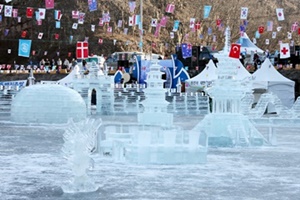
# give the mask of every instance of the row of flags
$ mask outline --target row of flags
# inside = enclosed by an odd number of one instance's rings
[[[277,20],[280,21],[284,21],[285,19],[284,15],[284,11],[283,8],[276,8],[276,12]],[[249,11],[248,7],[241,7],[240,19],[245,20],[248,18],[248,11]]]

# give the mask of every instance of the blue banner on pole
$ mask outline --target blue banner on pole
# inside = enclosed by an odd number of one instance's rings
[[[27,57],[31,56],[30,55],[30,52],[32,40],[20,39],[19,40],[19,45],[18,52],[18,56]]]
[[[174,33],[175,32],[179,29],[180,21],[179,20],[175,20],[174,22],[173,29]]]
[[[204,19],[208,18],[211,10],[211,6],[207,5],[205,5],[204,8]]]
[[[91,12],[92,11],[96,11],[97,9],[97,0],[88,0],[89,11]]]

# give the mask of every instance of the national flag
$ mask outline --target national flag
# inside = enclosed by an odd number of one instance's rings
[[[130,1],[128,2],[129,6],[129,12],[133,13],[136,7],[136,2],[134,1]]]
[[[46,11],[46,9],[44,8],[40,8],[38,9],[39,19],[43,19],[41,20],[45,19]]]
[[[60,21],[55,21],[55,28],[59,29],[61,27],[60,23],[61,25]]]
[[[129,16],[128,26],[133,26],[134,25],[134,21],[133,16]]]
[[[278,21],[282,21],[285,20],[283,9],[284,8],[276,8],[276,12]]]
[[[99,24],[97,25],[102,26],[104,25],[103,19],[101,18],[99,18]]]
[[[120,28],[121,26],[122,28],[122,20],[118,20],[118,25],[116,26]]]
[[[277,32],[280,32],[282,28],[283,27],[278,27],[276,28]]]
[[[173,28],[173,32],[176,32],[179,28],[180,21],[179,20],[175,20],[174,23]]]
[[[4,35],[7,36],[9,32],[9,29],[5,29],[4,31]]]
[[[217,40],[216,35],[213,35],[213,40],[212,38],[213,42],[216,42],[216,38]]]
[[[194,28],[195,26],[195,18],[190,18],[189,28]]]
[[[240,57],[240,53],[241,45],[239,44],[231,44],[230,52],[229,53],[229,57],[239,59]]]
[[[43,33],[41,31],[38,35],[38,39],[42,39],[43,35]]]
[[[208,18],[210,13],[211,9],[212,6],[208,5],[205,5],[204,8],[204,12],[203,17],[204,19]]]
[[[31,7],[27,7],[26,12],[26,17],[28,18],[32,18],[33,16],[34,9]]]
[[[217,19],[216,21],[216,25],[218,28],[221,24],[221,19]]]
[[[161,22],[159,22],[161,27],[166,27],[167,22],[168,18],[165,16],[163,16],[160,21]]]
[[[12,11],[13,7],[8,5],[5,5],[4,9],[5,11],[4,12],[4,16],[7,17],[12,17]]]
[[[185,59],[192,56],[192,46],[191,44],[183,43],[181,44],[182,56],[184,59]]]
[[[272,32],[272,39],[275,39],[277,34],[276,32]]]
[[[208,35],[212,35],[212,28],[210,27],[208,27],[208,33],[207,31]]]
[[[22,31],[21,33],[21,37],[24,38],[27,36],[27,31]]]
[[[54,9],[54,0],[45,0],[45,8],[48,9]]]
[[[259,26],[258,29],[259,34],[265,33],[264,32],[264,26]]]
[[[128,33],[128,28],[124,28],[123,34],[124,33],[126,36]]]
[[[151,25],[152,27],[156,27],[157,25],[157,19],[152,19],[151,21]]]
[[[292,34],[293,33],[289,32],[287,34],[288,39],[292,39]]]
[[[102,19],[104,23],[109,23],[111,19],[110,14],[109,12],[104,13],[103,11],[102,15]]]
[[[42,25],[42,20],[40,19],[37,20],[37,25],[40,26]]]
[[[98,44],[102,44],[103,43],[103,39],[101,38],[98,39]]]
[[[273,21],[268,21],[267,24],[267,31],[273,31]]]
[[[18,17],[18,23],[21,23],[21,19],[22,19],[19,15]],[[2,16],[1,14],[0,16]]]
[[[199,22],[196,22],[194,28],[196,29],[194,30],[199,30],[201,26],[201,22],[197,21]]]
[[[289,58],[290,56],[290,47],[288,43],[280,43],[280,58],[282,59]]]
[[[2,22],[2,15],[0,13],[0,22]]]
[[[89,11],[92,12],[92,11],[96,11],[97,9],[97,0],[88,0]]]
[[[73,35],[70,35],[69,40],[70,45],[71,44],[73,40]]]
[[[81,12],[79,12],[78,23],[79,24],[83,24],[84,23],[85,13]]]
[[[54,13],[54,19],[56,20],[60,20],[62,16],[61,10],[55,10]]]
[[[241,7],[241,12],[240,19],[247,19],[248,13],[248,8],[246,7]]]
[[[112,33],[112,27],[110,25],[108,28],[107,26],[107,31],[108,33]]]
[[[245,26],[244,25],[240,25],[240,32],[245,32]]]
[[[91,31],[94,32],[95,30],[95,25],[91,25]]]
[[[88,58],[88,42],[82,42],[78,41],[77,43],[76,50],[76,55],[77,59],[83,59]]]
[[[258,38],[256,39],[260,38],[260,34],[259,31],[256,31],[255,34],[255,38]]]
[[[158,37],[160,32],[160,24],[157,24],[156,29],[154,35],[156,37]]]
[[[78,23],[73,23],[72,28],[73,29],[77,29],[78,27]]]
[[[174,32],[170,32],[170,38],[173,39],[174,37]]]
[[[72,19],[78,19],[79,17],[79,11],[75,10],[73,10],[72,13]]]
[[[165,11],[167,13],[173,13],[175,9],[175,5],[171,3],[172,4],[167,4]]]
[[[1,4],[0,5],[0,13],[2,13],[3,7],[5,5]]]
[[[297,30],[298,26],[298,22],[294,22],[291,27],[291,31],[293,32]]]
[[[266,39],[265,42],[266,45],[269,45],[269,39]]]
[[[57,41],[59,39],[59,35],[60,34],[56,33],[55,32],[54,37]]]
[[[31,49],[31,45],[32,41],[30,40],[23,39],[19,39],[18,55],[19,56],[25,57],[29,57]]]
[[[253,38],[252,40],[253,44],[256,44],[257,43],[256,38]]]
[[[134,25],[138,25],[141,21],[141,19],[140,15],[134,15],[133,18],[134,21]]]
[[[300,35],[300,26],[298,29],[298,35]]]

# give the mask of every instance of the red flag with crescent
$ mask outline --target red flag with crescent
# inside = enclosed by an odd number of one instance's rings
[[[229,53],[229,57],[235,58],[239,59],[240,55],[240,53],[241,45],[239,44],[231,44],[231,48]]]

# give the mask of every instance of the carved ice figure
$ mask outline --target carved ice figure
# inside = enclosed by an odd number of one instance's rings
[[[68,160],[72,167],[72,172],[73,178],[65,185],[61,187],[65,193],[88,192],[96,191],[98,188],[95,184],[89,177],[86,170],[93,167],[93,160],[90,156],[92,152],[96,149],[96,145],[97,131],[101,124],[101,120],[99,119],[97,120],[88,118],[75,124],[71,118],[68,122],[68,127],[63,136],[64,144],[62,150],[64,157]]]

